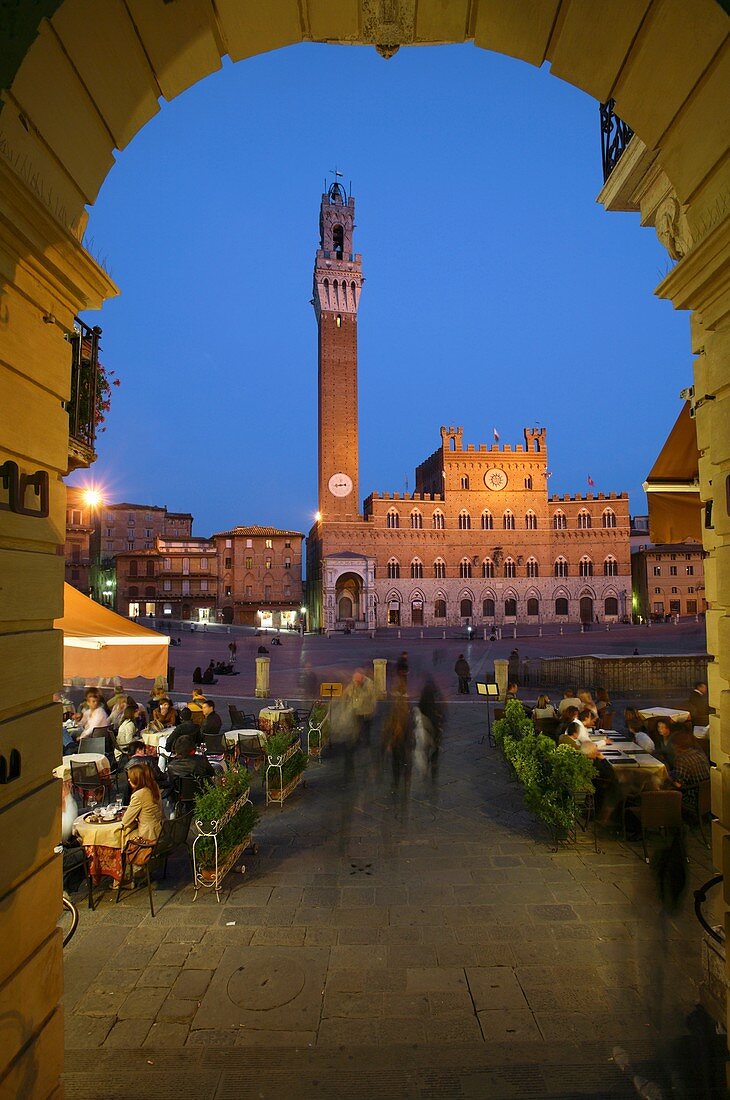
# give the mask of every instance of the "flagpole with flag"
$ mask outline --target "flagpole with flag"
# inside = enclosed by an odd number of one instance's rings
[[[500,436],[496,428],[497,427],[493,427],[493,434],[494,442],[498,444],[500,440]]]
[[[589,487],[594,487],[595,483],[593,479],[590,475],[588,475],[587,482]]]

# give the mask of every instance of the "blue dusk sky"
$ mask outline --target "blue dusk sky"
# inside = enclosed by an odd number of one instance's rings
[[[356,196],[356,249],[362,253],[365,282],[359,314],[360,493],[414,489],[414,467],[438,446],[440,424],[461,424],[466,442],[491,443],[495,425],[503,443],[521,443],[523,425],[547,427],[551,492],[586,492],[589,474],[597,491],[630,491],[633,513],[646,511],[641,485],[680,409],[679,390],[692,382],[688,319],[652,293],[671,265],[653,230],[640,228],[638,214],[607,214],[594,200],[602,185],[598,105],[584,93],[525,64],[469,46],[404,49],[386,63],[373,49],[299,45],[224,68],[164,107],[120,155],[91,211],[86,244],[121,288],[121,296],[85,318],[103,327],[103,363],[120,377],[106,431],[98,437],[99,462],[71,482],[100,484],[109,500],[154,503],[194,513],[197,535],[256,521],[308,531],[316,506],[317,351],[315,318],[310,303],[322,180],[336,165]]]

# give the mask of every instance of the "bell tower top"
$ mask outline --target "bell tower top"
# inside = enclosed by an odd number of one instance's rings
[[[333,259],[340,260],[352,257],[355,202],[353,197],[347,194],[343,185],[336,179],[323,194],[320,209],[320,251],[330,254]]]

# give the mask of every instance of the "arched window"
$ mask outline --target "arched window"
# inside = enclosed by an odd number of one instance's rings
[[[434,577],[437,579],[444,579],[446,576],[446,566],[444,560],[439,558],[434,561]]]
[[[483,617],[493,619],[495,615],[495,601],[491,598],[485,598],[483,601]]]
[[[463,558],[460,563],[459,568],[459,576],[463,579],[471,578],[472,574],[472,569],[470,560],[467,558]]]
[[[481,517],[481,528],[484,530],[493,530],[493,516],[489,510],[483,510]]]
[[[528,617],[537,617],[539,614],[539,599],[532,597],[528,598],[526,608]]]
[[[559,530],[565,530],[567,527],[567,518],[564,512],[559,510],[554,513],[553,522],[554,529]]]
[[[564,578],[568,576],[568,562],[563,556],[557,558],[554,565],[554,575],[557,577]]]
[[[592,520],[590,512],[586,509],[581,509],[578,514],[578,529],[590,529],[592,526]]]
[[[563,597],[560,597],[555,600],[555,614],[558,616],[567,616],[569,613],[569,603],[567,598]]]
[[[504,576],[507,578],[514,578],[516,575],[516,566],[515,561],[511,558],[506,558],[504,564]]]
[[[488,578],[493,578],[495,573],[493,561],[489,558],[485,558],[482,564],[482,573],[483,577]]]
[[[618,598],[611,596],[605,598],[604,603],[604,614],[607,616],[618,616]]]
[[[423,525],[423,518],[422,513],[418,510],[413,510],[411,513],[411,528],[416,529],[422,529]]]
[[[528,559],[526,566],[526,575],[530,578],[537,578],[539,575],[539,565],[537,560],[532,557]]]
[[[524,488],[530,491],[533,487],[532,477],[528,475],[524,480]]]
[[[459,513],[458,522],[459,529],[463,530],[467,530],[471,529],[471,518],[469,512],[465,510],[463,510]]]
[[[411,578],[416,579],[423,579],[423,563],[417,558],[412,560],[410,570]]]
[[[604,576],[618,576],[618,561],[610,554],[604,561]]]
[[[587,556],[583,556],[580,561],[579,566],[579,577],[593,577],[593,561]]]
[[[333,228],[333,245],[338,259],[342,258],[344,243],[344,233],[343,226],[337,223]]]
[[[128,575],[131,577],[138,577],[138,562],[133,559],[129,563]]]
[[[391,558],[387,564],[387,575],[389,579],[396,579],[400,577],[400,565],[396,558]]]
[[[608,508],[604,510],[602,517],[602,526],[605,528],[612,528],[616,527],[616,515],[613,509]]]
[[[530,509],[526,514],[525,519],[525,525],[527,530],[536,530],[538,526],[537,517],[535,513]]]
[[[386,528],[395,529],[399,528],[399,513],[394,509],[390,509],[386,516]]]
[[[507,598],[504,602],[504,611],[505,617],[516,617],[517,613],[517,600],[514,598]]]
[[[445,619],[447,614],[446,609],[446,603],[445,599],[439,598],[434,601],[434,619]]]
[[[433,514],[432,521],[433,528],[438,530],[444,529],[444,515],[440,510],[436,510]]]
[[[473,613],[473,609],[472,600],[468,598],[463,598],[460,602],[460,615],[462,618],[471,617]]]
[[[503,515],[503,528],[506,530],[515,530],[515,518],[513,513],[508,509]]]
[[[466,474],[460,478],[460,488],[463,490],[469,490],[469,478]]]

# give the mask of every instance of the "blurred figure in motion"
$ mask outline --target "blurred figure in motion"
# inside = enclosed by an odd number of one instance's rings
[[[364,745],[369,745],[372,722],[376,707],[377,697],[373,680],[366,675],[362,669],[357,669],[353,675],[343,694],[343,703],[351,712],[353,724],[357,730],[356,741]]]
[[[405,818],[411,778],[415,740],[415,735],[413,718],[405,691],[396,691],[393,695],[390,708],[383,724],[382,739],[384,752],[390,752],[392,771],[392,798],[397,817],[399,808]]]
[[[308,661],[300,671],[299,682],[301,694],[303,700],[311,701],[317,698],[318,694],[318,682],[317,677]]]
[[[398,659],[396,665],[396,682],[394,687],[394,691],[403,694],[407,694],[407,682],[409,669],[408,652],[404,650]]]
[[[429,777],[435,786],[438,780],[439,755],[441,746],[444,723],[444,710],[442,697],[433,679],[429,675],[425,682],[414,714],[415,734],[415,749],[417,769],[422,776]]]

